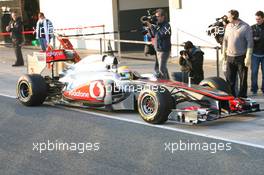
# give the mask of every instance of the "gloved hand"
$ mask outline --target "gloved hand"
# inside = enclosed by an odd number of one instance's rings
[[[227,60],[226,50],[227,52],[227,50],[225,46],[223,45],[221,57],[221,61],[223,62]]]
[[[222,64],[222,71],[225,72],[226,70],[227,57],[226,53],[226,49],[227,48],[223,47],[221,58]]]
[[[222,71],[225,72],[226,72],[226,66],[227,62],[228,61],[224,60],[222,62]]]
[[[250,68],[251,64],[251,61],[253,50],[252,48],[248,48],[246,53],[245,64],[246,67]]]

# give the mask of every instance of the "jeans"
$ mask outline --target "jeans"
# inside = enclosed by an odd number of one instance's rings
[[[231,87],[232,95],[236,97],[242,97],[246,98],[247,96],[247,77],[248,69],[245,65],[244,60],[245,60],[245,56],[239,56],[233,57],[229,56],[227,57],[226,74],[227,82]],[[238,73],[240,80],[240,85],[238,95],[236,93],[236,89],[237,73]]]
[[[46,51],[47,47],[47,40],[44,38],[39,38],[39,41],[42,51]]]
[[[239,87],[238,89],[240,80],[238,75],[237,73],[236,80],[235,88],[235,92],[237,95],[239,91]],[[227,74],[225,70],[224,72],[223,72],[226,79],[227,81]]]
[[[170,54],[170,52],[159,52],[155,53],[157,54],[155,65],[155,71],[159,78],[164,79],[169,79],[169,75],[168,71],[167,64]]]
[[[262,84],[261,89],[264,94],[264,56],[259,56],[253,55],[252,57],[251,68],[252,72],[251,73],[251,90],[253,93],[257,93],[258,89],[258,77],[259,65],[261,65],[262,77]]]

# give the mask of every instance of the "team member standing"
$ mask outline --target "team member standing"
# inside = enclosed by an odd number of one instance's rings
[[[36,26],[36,39],[38,39],[42,50],[46,52],[47,46],[50,42],[50,41],[53,36],[53,27],[52,22],[48,19],[46,19],[44,13],[40,12],[38,15],[39,19]]]
[[[255,13],[256,19],[256,24],[252,26],[253,34],[254,45],[253,52],[251,68],[252,69],[251,82],[251,90],[254,96],[255,94],[256,96],[258,89],[258,74],[259,66],[261,63],[262,77],[262,85],[261,89],[263,94],[264,94],[264,13],[261,11],[259,11]]]
[[[15,64],[11,65],[14,67],[15,66],[23,66],[24,64],[23,56],[22,54],[21,47],[23,40],[23,34],[22,36],[23,26],[21,17],[18,17],[16,12],[12,12],[11,15],[11,20],[9,24],[6,28],[6,31],[11,32],[11,39],[15,50],[16,60]]]
[[[155,15],[157,19],[157,25],[154,25],[148,22],[146,22],[152,33],[152,36],[154,36],[154,47],[156,51],[157,56],[157,60],[158,62],[156,63],[157,67],[156,70],[155,70],[158,76],[159,77],[163,79],[169,79],[169,75],[167,65],[168,60],[170,55],[171,47],[171,28],[166,18],[166,14],[164,10],[162,9],[157,9]]]
[[[223,46],[223,61],[226,62],[226,78],[231,87],[232,95],[236,97],[242,97],[247,98],[247,78],[248,68],[251,64],[251,59],[253,47],[253,40],[251,27],[246,23],[239,19],[239,12],[236,10],[230,10],[227,15],[230,23],[227,25],[224,37]],[[237,72],[240,78],[240,87],[237,95],[235,89],[236,82],[236,78]]]

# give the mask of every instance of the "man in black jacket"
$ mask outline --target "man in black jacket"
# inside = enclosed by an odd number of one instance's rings
[[[157,60],[155,68],[156,73],[158,74],[159,78],[165,79],[169,79],[169,75],[167,65],[168,60],[170,55],[171,47],[171,28],[169,23],[167,22],[166,17],[165,11],[162,9],[157,9],[155,15],[157,19],[157,25],[154,25],[148,22],[146,22],[152,33],[151,36],[154,36],[154,47],[156,51],[157,56]]]
[[[261,90],[264,95],[264,13],[261,11],[259,11],[255,14],[256,18],[256,24],[252,26],[253,36],[254,43],[252,59],[251,66],[252,71],[251,72],[251,82],[252,80],[251,86],[251,90],[254,96],[255,94],[256,96],[258,89],[258,77],[259,65],[261,65],[262,77],[262,83]]]
[[[11,65],[14,66],[23,66],[24,64],[23,57],[21,49],[21,45],[23,41],[22,30],[23,30],[22,21],[21,17],[17,17],[16,11],[11,13],[11,18],[12,18],[9,24],[6,28],[6,31],[11,32],[11,37],[13,45],[15,50],[16,60],[15,64]]]
[[[190,83],[194,84],[198,84],[204,79],[203,64],[203,56],[204,54],[199,48],[195,47],[191,41],[188,41],[184,43],[184,51],[181,52],[181,57],[180,55],[179,63],[181,66],[182,73],[183,72],[188,73],[191,78],[192,82]]]

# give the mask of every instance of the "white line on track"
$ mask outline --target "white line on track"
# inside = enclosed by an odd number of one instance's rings
[[[198,136],[205,137],[218,140],[223,140],[223,141],[235,143],[248,146],[264,149],[264,145],[255,144],[247,142],[234,140],[216,136],[211,135],[207,134],[199,133],[186,130],[163,125],[157,125],[149,124],[143,121],[140,121],[129,119],[124,118],[110,115],[93,112],[89,111],[85,111],[80,109],[70,108],[71,110],[83,113],[94,115],[106,118],[118,120],[133,123],[143,125],[167,130],[179,132]],[[63,107],[61,108],[69,109],[65,107]]]
[[[213,139],[225,141],[248,146],[257,148],[264,149],[264,145],[261,145],[243,141],[234,140],[207,134],[199,133],[186,130],[163,125],[157,125],[149,124],[143,121],[140,121],[124,118],[111,115],[104,114],[95,112],[82,110],[81,109],[62,107],[64,106],[59,106],[59,108],[62,108],[87,114],[94,115],[106,118],[123,121],[133,123],[147,126],[157,128],[173,131],[199,136]],[[16,98],[16,96],[8,95],[0,93],[0,96],[2,96],[10,98]]]
[[[0,93],[0,96],[2,96],[10,98],[14,98],[15,100],[16,96],[9,95]]]
[[[263,103],[264,101],[264,99],[255,99],[253,100],[259,103]]]

